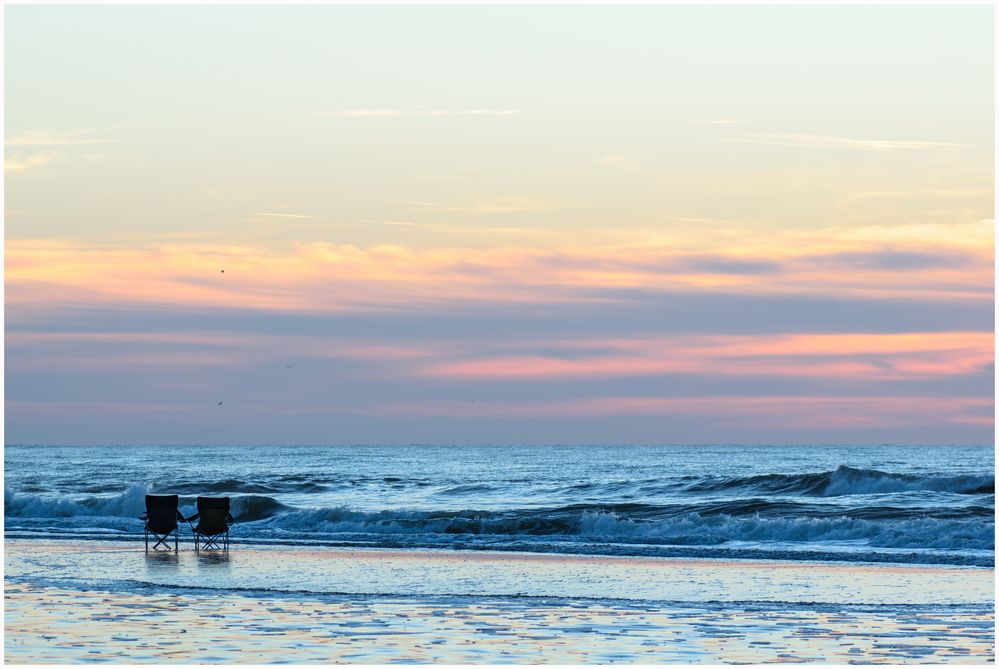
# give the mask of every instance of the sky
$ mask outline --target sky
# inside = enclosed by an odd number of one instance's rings
[[[5,443],[562,443],[993,443],[994,383],[994,47],[992,6],[9,6],[5,8]]]

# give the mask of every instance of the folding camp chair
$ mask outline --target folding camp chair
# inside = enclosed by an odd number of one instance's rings
[[[172,533],[175,541],[174,551],[178,550],[179,533],[178,528],[178,520],[185,520],[178,510],[179,499],[177,495],[146,495],[146,514],[139,518],[145,522],[145,545],[147,552],[149,548],[149,537],[151,533],[156,541],[152,550],[158,550],[161,545],[169,551],[168,539]]]
[[[198,513],[188,519],[189,521],[198,520],[198,524],[193,528],[195,539],[195,549],[216,550],[229,551],[229,526],[234,520],[230,512],[230,501],[228,497],[198,497],[197,502]]]

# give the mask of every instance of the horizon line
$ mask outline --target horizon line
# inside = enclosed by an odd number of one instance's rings
[[[506,447],[529,448],[560,447],[771,447],[804,447],[808,448],[831,447],[996,447],[995,443],[939,442],[916,443],[906,442],[863,442],[841,443],[817,442],[799,443],[795,442],[777,443],[749,442],[745,443],[729,442],[699,442],[677,443],[653,442],[621,443],[615,442],[579,443],[538,442],[532,443],[500,442],[457,443],[379,442],[357,443],[242,443],[238,442],[218,443],[169,443],[147,442],[83,443],[21,443],[7,443],[3,447],[38,447],[42,448],[65,447],[228,447],[331,448],[376,447],[431,447],[435,448],[458,447]]]

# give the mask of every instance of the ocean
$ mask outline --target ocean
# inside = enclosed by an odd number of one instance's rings
[[[141,542],[145,493],[179,494],[184,515],[193,514],[197,495],[232,496],[234,545],[477,550],[556,554],[773,560],[839,563],[893,563],[990,567],[994,565],[994,452],[991,446],[466,446],[66,446],[12,445],[5,450],[5,535],[7,539],[60,539]]]

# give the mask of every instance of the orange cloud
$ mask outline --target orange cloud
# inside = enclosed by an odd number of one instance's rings
[[[627,244],[569,244],[555,249],[515,246],[499,248],[417,247],[382,245],[365,248],[321,242],[301,243],[282,248],[193,244],[167,244],[134,248],[48,240],[14,239],[6,241],[7,305],[41,307],[68,303],[168,305],[328,312],[398,307],[460,300],[535,303],[605,299],[592,294],[593,289],[633,288],[695,292],[723,290],[757,294],[817,294],[864,297],[993,298],[991,225],[952,225],[948,237],[940,226],[915,226],[909,239],[894,228],[826,231],[826,236],[788,231],[762,236],[757,233],[722,234],[713,244],[696,246],[689,240],[647,238]]]

